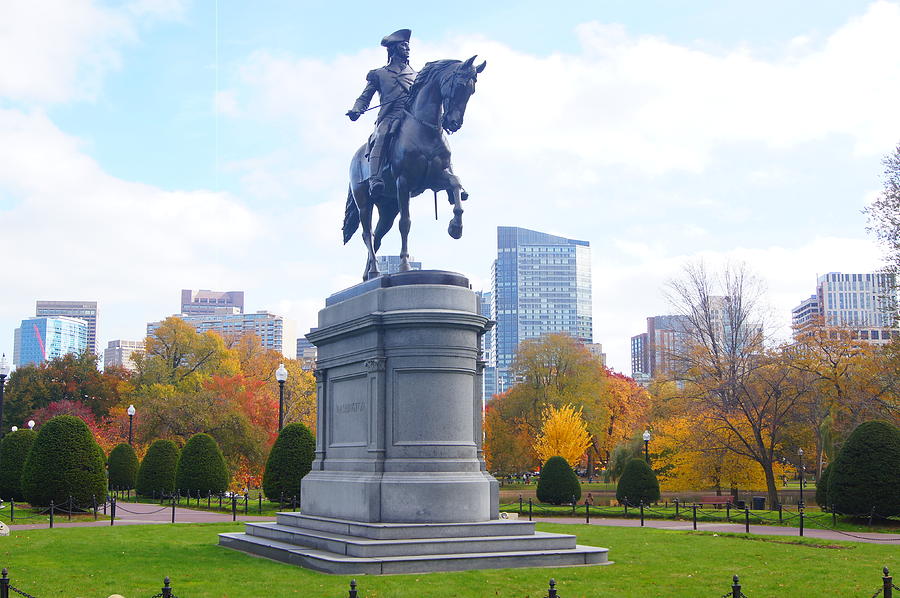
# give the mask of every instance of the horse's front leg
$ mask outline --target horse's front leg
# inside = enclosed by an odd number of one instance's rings
[[[366,267],[363,278],[364,281],[376,278],[380,275],[377,266],[377,262],[373,246],[372,233],[372,203],[370,198],[366,196],[365,191],[360,190],[359,197],[357,203],[362,231],[362,238],[367,249],[368,257]]]
[[[401,175],[396,180],[398,206],[400,218],[399,223],[399,228],[401,236],[401,246],[399,272],[411,271],[411,267],[409,261],[408,240],[408,236],[411,226],[410,212],[409,209],[410,196],[408,184],[405,176]]]
[[[448,171],[447,174],[448,185],[447,190],[448,198],[453,205],[453,217],[448,226],[448,233],[452,238],[457,239],[461,238],[463,229],[462,220],[463,209],[461,205],[461,195],[462,187],[458,178]]]

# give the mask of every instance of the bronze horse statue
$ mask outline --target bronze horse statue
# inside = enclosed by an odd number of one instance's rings
[[[370,175],[366,143],[355,152],[350,167],[350,182],[343,227],[343,239],[345,245],[362,224],[362,237],[369,254],[362,280],[368,280],[379,276],[376,257],[382,239],[392,227],[396,216],[400,215],[399,227],[401,235],[400,271],[410,271],[408,244],[410,225],[409,200],[427,190],[446,191],[454,213],[447,231],[455,240],[462,236],[462,202],[467,196],[451,166],[451,152],[442,131],[452,134],[461,128],[468,100],[474,92],[478,74],[486,68],[486,61],[475,67],[474,56],[466,61],[442,60],[427,63],[417,77],[406,99],[404,115],[390,142],[383,174],[385,185],[384,193],[377,197],[370,197],[368,181]],[[378,221],[373,235],[372,228],[372,206],[378,207]]]

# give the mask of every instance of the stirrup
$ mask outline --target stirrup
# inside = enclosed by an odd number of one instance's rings
[[[369,185],[370,195],[376,195],[384,192],[385,185],[382,179],[378,177],[371,177],[369,181]]]

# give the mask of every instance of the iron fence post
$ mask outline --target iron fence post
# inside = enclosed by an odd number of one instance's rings
[[[258,511],[261,516],[262,510],[262,493],[261,491],[258,495]]]
[[[804,512],[802,506],[799,511],[799,535],[802,536],[804,535]]]
[[[67,518],[70,522],[72,518],[73,504],[73,498],[71,494],[69,496],[68,504],[69,502],[68,514]]]
[[[249,495],[245,493],[244,500],[244,514],[248,516],[249,502]]]
[[[291,504],[293,513],[294,511],[295,513],[297,508],[296,503],[296,496],[292,496],[291,499]]]
[[[726,504],[726,520],[730,522],[730,508],[731,504],[732,503],[728,502]]]
[[[692,507],[693,513],[693,530],[697,531],[697,505],[693,503]]]
[[[53,529],[54,521],[54,511],[55,507],[54,502],[52,499],[50,502],[50,514],[49,527]]]
[[[524,514],[523,507],[523,499],[521,493],[519,496],[519,516],[521,516]]]
[[[783,506],[780,502],[778,505],[778,509],[779,523],[783,523]]]
[[[8,577],[8,571],[5,567],[2,570],[2,577],[0,577],[0,598],[9,598],[9,585],[10,581]]]
[[[572,516],[574,517],[576,513],[576,498],[574,494],[572,497]]]
[[[679,501],[677,497],[674,499],[675,511],[675,517],[677,518],[679,515]]]
[[[831,507],[832,519],[833,527],[835,527],[837,522],[836,521],[836,512],[834,509],[833,503]]]
[[[624,498],[623,496],[624,504],[624,514],[627,518],[628,512],[628,498],[626,495]]]
[[[640,501],[640,524],[643,528],[644,524],[644,502],[642,498]]]
[[[116,513],[116,501],[115,497],[111,497],[110,502],[110,525],[113,526],[115,521]]]
[[[529,505],[528,520],[531,521],[532,521],[532,500],[530,497],[529,500],[528,507]]]
[[[555,579],[551,578],[549,584],[548,594],[547,598],[559,598],[557,592]]]
[[[94,515],[95,521],[99,520],[98,519],[98,509],[97,504],[96,495],[92,495],[92,508]]]
[[[745,507],[745,533],[749,534],[750,532],[750,512],[749,507]]]
[[[739,581],[739,577],[736,575],[733,576],[732,595],[733,598],[741,598],[742,594],[741,586]]]
[[[172,590],[170,586],[170,579],[167,575],[164,579],[164,585],[161,590],[162,598],[172,598]]]
[[[233,521],[236,521],[237,509],[237,500],[236,496],[233,492],[231,496],[232,502],[232,511]]]
[[[175,524],[176,512],[176,500],[174,496],[172,497],[171,512],[171,523]]]
[[[884,598],[892,598],[893,581],[888,568],[886,565],[883,569],[883,594]]]
[[[350,590],[348,596],[348,598],[358,598],[357,585],[357,583],[355,579],[351,579],[350,584]]]
[[[585,503],[586,521],[587,524],[591,523],[590,522],[590,515],[589,508],[590,510],[590,505],[586,499]]]

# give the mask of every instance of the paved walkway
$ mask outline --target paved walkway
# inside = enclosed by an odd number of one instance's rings
[[[117,507],[115,525],[130,525],[171,523],[172,517],[172,510],[171,505],[162,506],[158,504],[142,503],[131,503],[119,501]],[[214,512],[185,508],[176,506],[175,513],[175,523],[219,523],[232,521],[231,513]],[[54,523],[54,527],[83,527],[110,526],[110,520],[67,522],[65,514],[57,514]],[[45,529],[49,527],[49,522],[30,524],[15,524],[9,527],[14,530],[25,529]],[[275,516],[258,516],[250,515],[244,516],[239,510],[238,521],[273,521]]]
[[[900,534],[853,532],[842,532],[831,530],[804,528],[804,538],[811,538],[838,541],[851,541],[867,543],[891,544],[900,547]],[[750,524],[750,534],[778,536],[799,537],[799,527],[793,527],[756,525]],[[697,531],[720,533],[745,533],[745,524],[697,522]],[[687,531],[693,531],[693,522],[669,520],[645,519],[645,527],[660,529]],[[610,518],[597,518],[591,517],[590,525],[618,527],[640,527],[640,519]],[[537,518],[533,520],[548,523],[585,523],[584,518],[555,517],[549,518]]]

